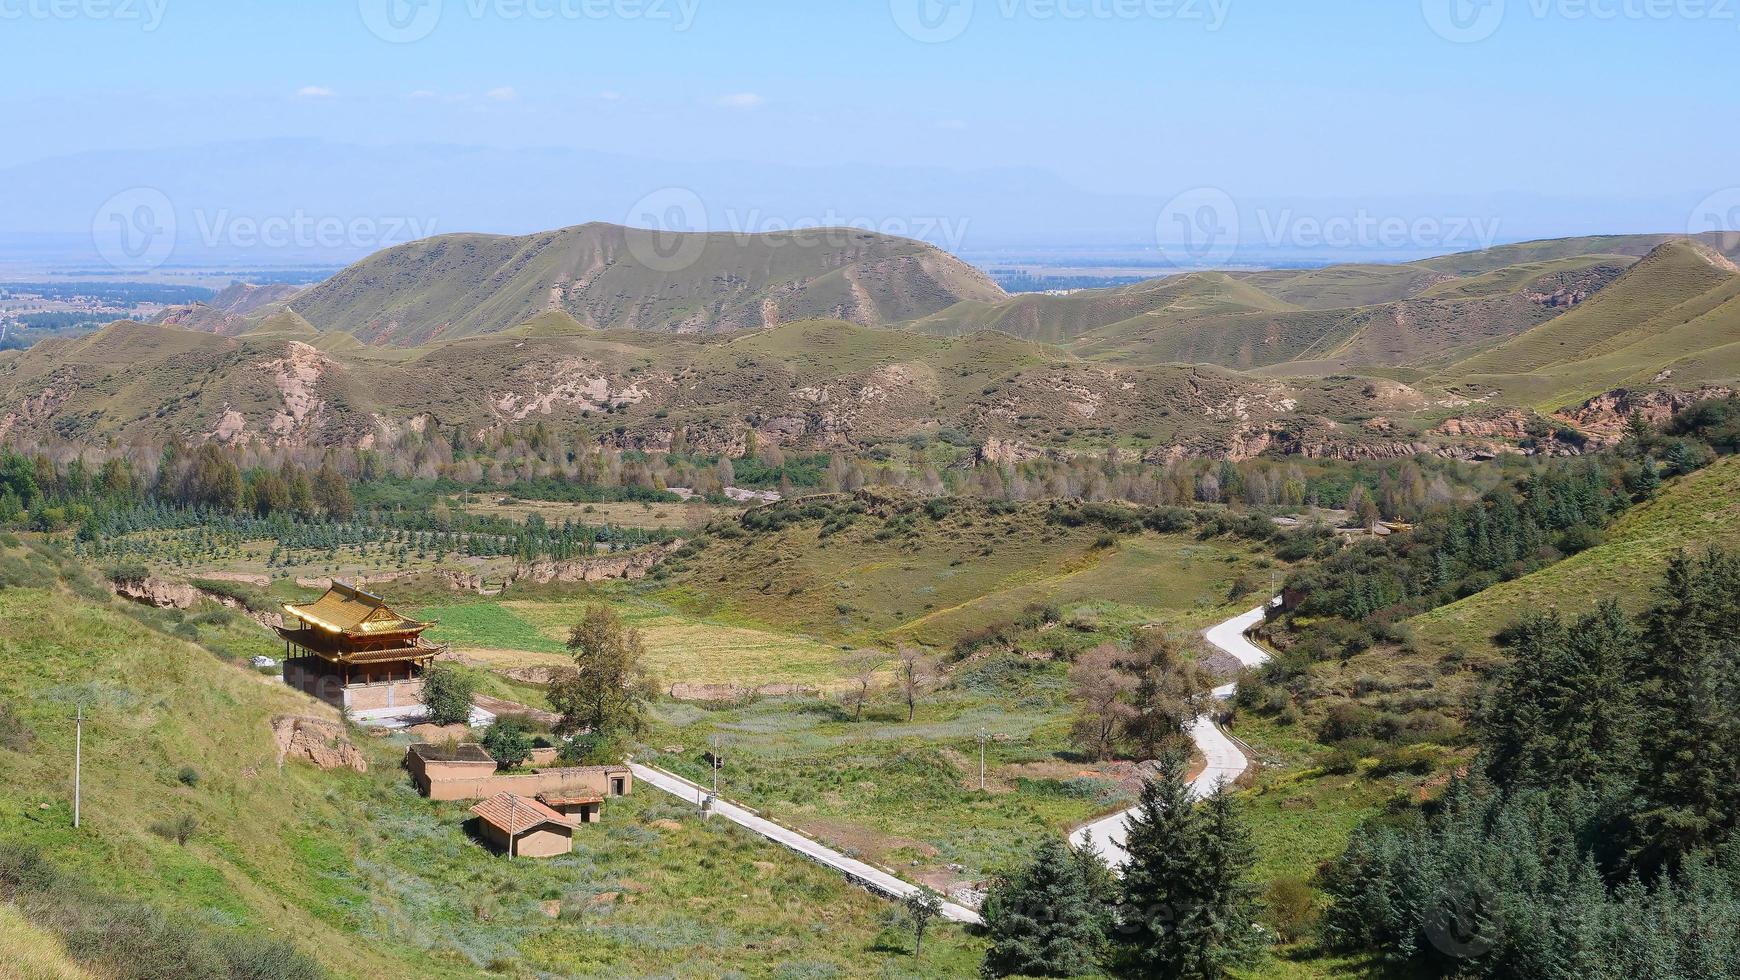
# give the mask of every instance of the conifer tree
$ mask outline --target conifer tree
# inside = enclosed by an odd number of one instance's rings
[[[994,885],[981,909],[991,940],[981,971],[988,976],[1072,977],[1092,972],[1107,941],[1103,907],[1088,862],[1074,854],[1061,839],[1047,838],[1026,868]]]

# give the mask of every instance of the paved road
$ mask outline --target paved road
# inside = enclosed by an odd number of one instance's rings
[[[755,833],[845,874],[848,878],[884,895],[899,899],[917,890],[917,886],[904,881],[887,872],[846,856],[794,831],[757,816],[743,808],[721,800],[715,800],[712,809],[714,813]],[[636,779],[697,806],[709,793],[694,783],[671,774],[636,763],[630,763]],[[975,911],[960,905],[944,902],[942,916],[951,921],[977,925],[983,922]]]
[[[1211,794],[1220,782],[1232,783],[1247,770],[1249,761],[1237,744],[1222,731],[1207,714],[1193,722],[1190,734],[1197,748],[1206,759],[1206,768],[1192,783],[1192,790],[1197,799]],[[1210,628],[1204,635],[1209,643],[1249,667],[1260,665],[1268,659],[1268,654],[1248,639],[1246,634],[1263,620],[1267,606],[1260,607]],[[1090,842],[1114,869],[1124,864],[1128,857],[1125,846],[1127,818],[1134,812],[1133,808],[1085,825],[1070,836],[1077,846]],[[1236,683],[1214,689],[1214,695],[1221,700],[1229,699],[1236,690]]]

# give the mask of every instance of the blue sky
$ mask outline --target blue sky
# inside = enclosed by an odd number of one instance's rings
[[[397,8],[401,21],[383,21],[392,0],[0,0],[0,106],[10,138],[0,142],[0,168],[77,153],[304,137],[374,146],[460,144],[507,149],[561,147],[672,161],[892,167],[888,180],[924,183],[921,168],[1036,168],[1091,193],[1159,196],[1206,184],[1242,195],[1394,199],[1513,193],[1576,199],[1658,194],[1694,199],[1740,182],[1740,97],[1724,79],[1740,40],[1740,0],[866,0],[419,0]],[[1457,44],[1431,26],[1458,11],[1479,39]],[[900,29],[928,11],[945,40],[926,44]],[[416,39],[395,44],[369,26],[402,22]]]

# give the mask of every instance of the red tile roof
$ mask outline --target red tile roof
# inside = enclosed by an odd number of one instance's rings
[[[546,823],[552,823],[571,828],[575,825],[571,820],[537,800],[504,792],[492,798],[478,803],[471,808],[471,812],[477,815],[485,822],[510,835],[516,835]]]

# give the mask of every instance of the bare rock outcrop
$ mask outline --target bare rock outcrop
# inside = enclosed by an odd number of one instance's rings
[[[277,762],[281,768],[287,758],[307,762],[323,770],[348,769],[361,773],[368,770],[366,759],[346,735],[342,726],[334,722],[303,716],[277,716],[271,722],[278,753]]]
[[[1592,398],[1576,407],[1555,413],[1555,418],[1579,429],[1598,447],[1615,445],[1624,438],[1630,417],[1635,413],[1656,426],[1664,423],[1677,413],[1699,401],[1716,398],[1734,397],[1736,390],[1726,386],[1704,386],[1691,391],[1617,389]]]
[[[206,594],[189,584],[153,576],[148,576],[142,579],[129,579],[111,582],[111,587],[116,595],[131,601],[164,609],[189,610]]]
[[[537,584],[615,581],[644,579],[652,568],[683,545],[681,541],[672,541],[624,553],[566,561],[543,559],[516,564],[511,575],[511,581],[527,581]]]

